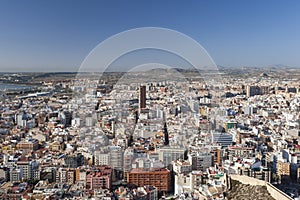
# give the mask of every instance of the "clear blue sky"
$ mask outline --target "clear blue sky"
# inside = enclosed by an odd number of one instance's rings
[[[208,52],[218,65],[231,66],[265,66],[279,64],[300,67],[300,1],[253,0],[252,1],[238,0],[177,1],[173,0],[167,1],[145,1],[141,0],[131,1],[121,0],[117,1],[67,0],[18,0],[0,0],[0,71],[76,71],[85,57],[98,43],[115,34],[132,28],[149,26],[170,28],[186,34],[198,41]]]

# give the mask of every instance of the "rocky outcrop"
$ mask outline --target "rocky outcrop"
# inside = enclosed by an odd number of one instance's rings
[[[261,200],[275,200],[270,194],[267,189],[266,186],[254,185],[247,184],[243,184],[240,182],[236,180],[231,179],[231,190],[229,190],[226,194],[226,198],[229,200],[254,200],[252,199]]]

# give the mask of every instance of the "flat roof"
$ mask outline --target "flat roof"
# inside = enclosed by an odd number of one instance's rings
[[[152,169],[148,170],[143,168],[137,168],[133,169],[129,172],[132,173],[145,173],[149,172],[147,173],[158,172],[168,172],[170,171],[166,168]]]

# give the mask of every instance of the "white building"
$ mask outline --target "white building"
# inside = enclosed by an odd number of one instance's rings
[[[97,165],[109,165],[110,163],[110,155],[107,151],[107,153],[98,151],[95,151],[94,156],[94,164]]]

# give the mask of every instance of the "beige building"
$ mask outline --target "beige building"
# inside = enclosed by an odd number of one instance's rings
[[[277,164],[277,175],[280,176],[290,176],[290,163],[282,161],[278,161]]]

